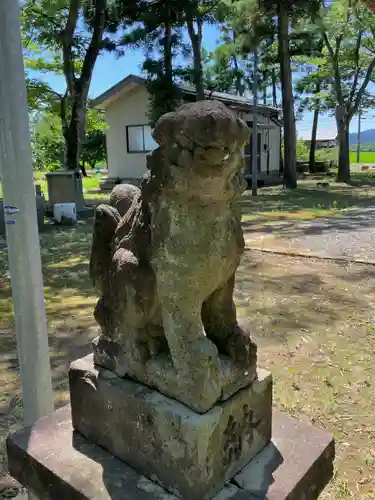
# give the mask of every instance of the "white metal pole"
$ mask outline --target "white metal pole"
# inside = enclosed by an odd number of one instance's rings
[[[357,162],[359,165],[360,161],[360,157],[361,139],[361,109],[359,109],[358,114],[358,122],[357,141]]]
[[[0,0],[0,161],[9,263],[17,338],[17,345],[23,397],[24,421],[26,425],[30,425],[37,419],[53,410],[53,400],[44,297],[42,273],[35,198],[29,128],[27,99],[20,31],[20,13],[18,0]]]

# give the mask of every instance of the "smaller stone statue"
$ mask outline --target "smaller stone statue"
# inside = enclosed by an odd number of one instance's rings
[[[174,112],[165,115],[155,124],[154,137],[159,146],[148,158],[148,170],[139,188],[131,185],[119,185],[114,188],[108,205],[100,205],[96,211],[90,267],[91,277],[101,296],[95,310],[95,317],[103,333],[94,342],[94,362],[123,376],[127,375],[185,403],[200,412],[208,411],[219,399],[224,399],[253,381],[256,376],[256,346],[252,343],[249,332],[238,325],[233,297],[235,275],[244,246],[238,200],[246,186],[240,172],[243,162],[241,151],[249,136],[249,128],[225,105],[215,101],[205,101],[185,105]]]

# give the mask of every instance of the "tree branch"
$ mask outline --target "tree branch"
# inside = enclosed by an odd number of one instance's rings
[[[45,19],[49,21],[51,23],[59,30],[60,30],[60,26],[54,19],[54,18],[45,13],[39,8],[34,5],[29,5],[26,9],[26,10],[30,10],[37,14],[41,16]]]
[[[341,79],[340,70],[338,62],[338,54],[343,36],[341,35],[336,38],[336,46],[334,50],[330,42],[324,25],[321,17],[319,14],[313,16],[313,19],[319,28],[322,36],[323,42],[327,49],[331,60],[331,63],[334,74],[335,90],[336,94],[337,102],[340,106],[343,106],[343,97],[341,85]],[[323,2],[323,8],[324,6],[324,0]]]
[[[49,90],[49,92],[60,100],[62,97],[62,95],[56,91],[51,88],[49,88],[48,92]]]
[[[203,21],[201,17],[197,18],[197,39],[200,44],[202,43],[203,33]]]
[[[337,100],[340,105],[344,104],[343,103],[343,99],[341,85],[340,71],[337,56],[338,56],[337,52],[333,50],[332,46],[329,41],[327,34],[323,28],[322,35],[325,44],[329,53],[331,60],[332,67],[334,72],[335,87]],[[336,40],[336,51],[337,49],[337,38]]]
[[[60,97],[60,116],[63,134],[65,138],[67,132],[68,126],[66,111],[66,107],[68,95],[68,91],[66,91],[64,95]]]
[[[335,57],[335,53],[330,43],[327,35],[325,31],[323,31],[322,30],[322,34],[324,42],[331,57],[333,60]],[[324,30],[324,28],[322,29]]]
[[[218,0],[214,2],[211,6],[207,8],[207,10],[203,12],[202,17],[213,11],[220,3],[223,0]]]
[[[62,33],[63,61],[64,73],[66,80],[68,90],[70,95],[73,96],[75,92],[75,72],[72,48],[73,44],[73,38],[78,20],[80,4],[80,0],[70,0],[69,11],[66,25]]]
[[[85,94],[84,98],[86,100],[95,63],[101,48],[101,44],[103,36],[105,24],[105,20],[106,0],[96,0],[95,6],[94,25],[93,32],[89,47],[86,52],[79,81],[80,81],[81,89]]]
[[[359,76],[361,69],[359,62],[359,54],[361,46],[362,37],[363,33],[361,29],[360,29],[358,33],[356,44],[355,54],[356,72],[354,78],[352,87],[349,98],[349,106],[350,106],[354,98],[355,92],[357,87]]]
[[[341,33],[336,39],[336,44],[335,55],[337,56],[339,52],[341,45],[341,43],[343,39],[343,34]]]
[[[367,70],[366,75],[358,92],[354,104],[349,111],[349,114],[350,120],[358,110],[362,98],[366,90],[367,86],[370,81],[373,72],[375,68],[375,58],[374,58],[369,65]]]

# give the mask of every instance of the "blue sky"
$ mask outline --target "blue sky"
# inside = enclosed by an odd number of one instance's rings
[[[103,92],[115,84],[129,74],[141,74],[141,67],[144,57],[142,51],[134,51],[129,49],[123,57],[118,58],[113,54],[107,53],[100,56],[95,66],[90,93],[90,97],[95,97]],[[336,132],[336,128],[334,119],[328,115],[320,115],[319,122],[318,136],[325,137],[335,136]],[[306,111],[301,120],[297,120],[297,132],[300,137],[307,139],[311,136],[312,120],[312,113]],[[215,50],[219,36],[219,31],[213,26],[205,26],[203,45],[209,51]],[[53,75],[43,76],[56,90],[62,92],[65,86],[64,78]],[[371,110],[363,116],[362,130],[375,128],[375,110]],[[357,132],[357,117],[352,120],[351,127],[351,132]],[[35,74],[32,76],[40,78],[40,75]]]

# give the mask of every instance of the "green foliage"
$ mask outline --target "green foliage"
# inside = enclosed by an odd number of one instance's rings
[[[48,111],[42,111],[34,114],[31,123],[31,137],[34,169],[39,170],[53,171],[62,167],[64,162],[64,154],[65,146],[62,133],[61,121],[58,114]],[[98,163],[106,162],[105,134],[104,132],[106,127],[102,114],[94,109],[87,112],[87,132],[84,140],[81,153],[81,161],[88,164],[92,167]]]
[[[368,86],[373,77],[375,66],[375,18],[371,12],[359,2],[345,1],[333,1],[329,7],[322,10],[315,16],[315,24],[323,39],[327,71],[331,71],[330,84],[326,98],[328,105],[335,108],[339,146],[338,179],[344,182],[349,181],[350,175],[349,143],[348,138],[349,128],[351,120],[361,106],[374,106],[374,100],[368,91]]]
[[[360,149],[361,152],[375,152],[375,143],[370,143],[372,144],[361,144]],[[352,150],[350,151],[356,151],[357,149],[357,145],[352,145],[350,149]]]
[[[65,76],[67,93],[59,96],[45,81],[27,78],[30,110],[47,119],[50,129],[38,124],[35,134],[39,155],[44,158],[35,162],[53,164],[61,160],[61,135],[67,144],[76,140],[82,123],[76,126],[81,116],[80,102],[86,103],[92,71],[86,72],[88,52],[98,25],[96,15],[98,5],[105,5],[104,23],[101,27],[98,51],[115,49],[121,56],[130,48],[142,49],[145,55],[143,70],[147,75],[150,98],[150,123],[154,124],[161,115],[174,109],[180,102],[179,84],[184,81],[195,85],[197,98],[204,98],[204,88],[250,96],[255,78],[266,105],[271,95],[273,104],[277,104],[278,86],[282,86],[286,149],[286,170],[294,170],[295,155],[307,161],[308,151],[302,141],[295,143],[293,103],[297,103],[301,113],[305,110],[333,113],[342,127],[338,137],[347,134],[351,118],[359,109],[374,106],[375,100],[368,87],[374,79],[375,57],[375,18],[362,3],[350,0],[323,1],[319,0],[124,0],[99,0],[94,4],[89,0],[24,0],[21,18],[26,70],[33,70],[44,76],[51,73]],[[209,54],[201,47],[205,23],[216,23],[220,30],[220,39],[215,50]],[[83,148],[92,148],[99,156],[103,154],[103,131],[92,131],[87,123],[87,134]],[[78,9],[70,39],[67,32],[74,4]],[[254,75],[253,52],[256,47],[259,57],[258,75]],[[61,126],[57,131],[56,116],[60,116]],[[39,137],[44,127],[45,143]],[[190,39],[183,38],[186,27]],[[94,161],[93,157],[87,156],[85,162]],[[51,137],[51,129],[55,134],[55,141]],[[295,71],[293,82],[290,71]]]
[[[63,141],[61,127],[61,122],[58,116],[50,112],[47,111],[38,113],[34,118],[32,122],[31,133],[31,138],[33,157],[33,164],[35,169],[48,171],[55,170],[61,167],[63,156]]]
[[[82,149],[80,159],[83,164],[87,164],[92,168],[101,163],[105,163],[107,159],[106,142],[105,132],[107,125],[101,112],[97,110],[89,109],[87,113],[86,124],[86,134],[82,145]]]
[[[325,148],[321,149],[316,150],[316,160],[319,161],[324,161],[329,163],[334,162],[336,165],[338,156],[338,152],[337,148]]]
[[[229,0],[220,4],[216,13],[220,28],[221,36],[219,44],[213,53],[209,54],[205,61],[205,78],[207,87],[213,90],[228,91],[241,95],[251,91],[254,79],[253,68],[253,52],[256,47],[260,57],[257,79],[259,88],[267,95],[267,89],[272,83],[272,72],[277,68],[277,52],[275,42],[275,23],[271,16],[259,9],[257,0],[245,0],[233,1]],[[274,85],[276,86],[276,73],[273,74]]]
[[[375,61],[375,17],[362,4],[354,2],[352,6],[349,0],[335,1],[328,7],[316,14],[314,24],[306,23],[301,28],[308,32],[313,36],[320,37],[322,44],[322,49],[318,57],[302,57],[300,61],[305,63],[308,68],[307,74],[297,83],[297,90],[305,92],[310,100],[310,104],[314,107],[314,99],[318,97],[325,110],[330,109],[335,110],[337,103],[342,104],[347,109],[349,122],[357,111],[359,106],[368,107],[373,106],[375,103],[367,89],[369,83],[372,79]],[[319,96],[312,95],[318,81],[322,84]]]
[[[179,102],[179,93],[175,80],[180,68],[175,63],[177,54],[184,48],[182,33],[183,20],[181,16],[180,7],[177,0],[168,0],[166,1],[157,1],[145,4],[140,3],[137,18],[137,23],[133,29],[127,31],[119,43],[119,47],[143,49],[145,56],[145,60],[143,64],[143,69],[147,75],[150,99],[149,108],[149,121],[153,126],[160,116],[167,112],[172,111],[176,108]]]
[[[175,85],[173,81],[171,82],[162,74],[149,74],[148,78],[147,87],[150,95],[149,102],[149,122],[153,127],[160,117],[164,114],[175,110],[181,101],[179,88]]]
[[[65,76],[66,90],[63,94],[56,93],[48,84],[36,79],[27,81],[29,90],[29,104],[31,109],[47,111],[54,114],[58,112],[61,120],[61,131],[65,141],[65,167],[78,170],[80,153],[85,131],[85,121],[89,90],[95,63],[100,52],[104,50],[113,50],[114,44],[112,37],[126,13],[126,9],[122,9],[120,15],[116,4],[109,0],[96,0],[93,4],[92,0],[23,0],[22,5],[21,22],[25,59],[26,73],[31,70],[41,74],[56,74]],[[131,6],[135,2],[129,1],[127,5]]]
[[[84,164],[88,163],[91,168],[94,168],[96,164],[105,162],[107,157],[106,152],[106,146],[105,135],[102,130],[94,130],[87,133],[84,140],[82,150],[81,156],[81,160]]]
[[[306,143],[303,139],[297,138],[296,145],[296,154],[297,160],[304,161],[308,161],[309,157],[309,149]]]

